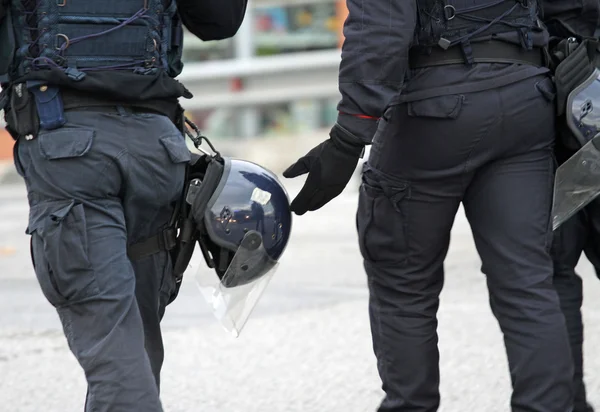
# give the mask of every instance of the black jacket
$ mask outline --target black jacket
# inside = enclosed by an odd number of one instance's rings
[[[337,122],[367,143],[372,139],[377,126],[377,121],[393,99],[404,98],[410,100],[410,95],[428,89],[443,90],[448,94],[453,94],[453,87],[468,83],[474,84],[479,91],[502,86],[529,77],[545,73],[548,69],[516,64],[475,64],[470,70],[460,65],[433,67],[411,71],[409,67],[409,51],[413,45],[415,28],[417,28],[417,0],[371,0],[367,3],[363,0],[346,0],[349,14],[344,26],[345,40],[342,49],[342,59],[339,71],[339,89],[342,97],[338,107],[339,114]],[[534,46],[540,47],[547,44],[547,32],[534,34]],[[555,0],[556,4],[569,0]],[[582,1],[599,1],[597,0],[578,0]],[[506,39],[512,41],[508,35]]]

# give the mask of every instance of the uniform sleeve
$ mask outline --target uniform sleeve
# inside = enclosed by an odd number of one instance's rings
[[[342,57],[339,73],[339,88],[342,98],[338,106],[338,123],[365,142],[369,144],[375,131],[377,122],[391,98],[401,90],[408,67],[408,54],[413,41],[417,18],[415,0],[347,0],[349,15],[344,25],[344,42],[342,48]]]
[[[236,34],[243,21],[247,6],[247,0],[176,0],[180,16],[185,27],[192,33],[202,40],[206,41],[213,40],[220,40],[232,37]]]

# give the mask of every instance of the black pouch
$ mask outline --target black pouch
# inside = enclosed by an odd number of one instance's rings
[[[554,81],[556,85],[557,103],[557,115],[561,116],[565,114],[567,99],[572,91],[586,79],[591,75],[595,68],[594,60],[595,48],[598,42],[591,39],[586,39],[580,42],[575,43],[577,47],[572,47],[570,51],[564,50],[560,50],[564,42],[568,42],[565,44],[573,44],[567,39],[560,43],[555,54],[561,53],[564,55],[563,60],[558,64],[554,73]]]
[[[27,87],[34,98],[40,128],[46,130],[53,130],[62,127],[66,122],[64,111],[64,106],[60,89],[55,86],[50,86],[42,81],[27,81]]]
[[[558,63],[554,70],[554,80],[556,87],[556,114],[558,118],[557,124],[559,140],[565,148],[575,151],[582,147],[575,137],[567,123],[567,100],[570,93],[592,75],[598,64],[598,58],[599,54],[598,49],[599,44],[597,39],[589,38],[577,38],[572,37],[561,40],[554,48],[553,55]]]
[[[30,139],[34,138],[38,135],[40,126],[37,110],[34,98],[24,83],[20,83],[13,86],[10,91],[10,101],[6,115],[6,120],[14,139],[24,136]]]

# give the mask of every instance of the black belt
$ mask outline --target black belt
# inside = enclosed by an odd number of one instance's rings
[[[526,64],[541,67],[545,67],[545,60],[542,48],[535,48],[531,50],[527,50],[518,45],[508,43],[499,41],[485,41],[471,44],[473,60],[476,63],[511,63]],[[445,50],[437,47],[433,48],[430,55],[419,54],[415,51],[411,51],[409,59],[411,69],[434,66],[466,63],[461,46],[457,45]]]
[[[177,103],[163,101],[135,102],[124,102],[116,101],[97,96],[74,91],[64,88],[61,92],[64,109],[66,111],[91,111],[109,113],[118,113],[118,106],[127,108],[133,112],[144,113],[154,113],[164,115],[175,121],[177,114]]]

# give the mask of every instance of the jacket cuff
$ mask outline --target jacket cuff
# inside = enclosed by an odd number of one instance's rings
[[[362,117],[346,114],[338,114],[337,124],[350,133],[356,138],[360,140],[361,144],[366,145],[370,145],[377,128],[378,120],[377,118],[370,118]]]

